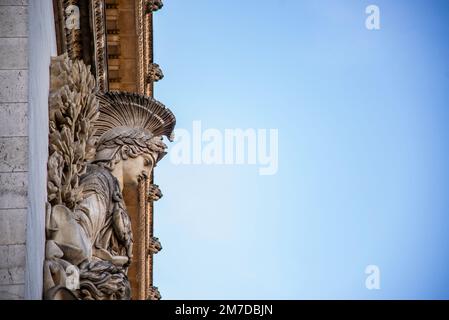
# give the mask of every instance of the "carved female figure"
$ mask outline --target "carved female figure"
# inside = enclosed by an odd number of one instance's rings
[[[67,120],[63,115],[66,110],[64,104],[54,103],[54,109],[60,105],[61,110],[52,110],[56,115],[50,125],[75,134],[66,133],[64,137],[72,137],[72,144],[69,138],[60,149],[57,143],[50,148],[49,171],[49,205],[47,219],[47,234],[46,257],[44,269],[44,287],[46,299],[68,298],[87,299],[130,299],[130,285],[126,274],[132,258],[133,242],[131,223],[122,194],[124,185],[137,185],[140,178],[149,175],[156,164],[165,154],[166,145],[162,141],[162,135],[171,138],[176,120],[170,110],[151,98],[136,94],[116,92],[109,92],[97,96],[99,103],[99,115],[89,117],[94,120],[93,130],[82,129],[89,125],[85,118]],[[80,133],[84,130],[95,134],[98,140],[95,144],[95,158],[84,166],[81,157],[70,157],[73,152],[67,146],[78,144],[84,150],[92,134],[86,133],[80,144]],[[67,267],[75,266],[80,278],[79,285],[72,289],[67,286]],[[61,196],[54,196],[54,190],[59,188],[69,190]],[[67,176],[71,176],[70,183],[61,183]],[[74,124],[80,120],[78,132]],[[56,131],[51,129],[50,139]],[[73,117],[74,111],[67,112]],[[71,202],[63,199],[76,199]]]

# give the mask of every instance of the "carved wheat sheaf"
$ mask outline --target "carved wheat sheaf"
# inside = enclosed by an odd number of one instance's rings
[[[48,191],[48,202],[53,205],[63,204],[72,210],[82,198],[82,190],[79,184],[79,177],[86,172],[86,162],[91,160],[95,154],[94,137],[95,130],[94,123],[99,115],[98,108],[98,102],[95,95],[95,80],[87,66],[80,61],[70,60],[67,53],[61,56],[52,59],[51,70],[51,89],[49,97],[49,146],[48,179],[47,187]]]

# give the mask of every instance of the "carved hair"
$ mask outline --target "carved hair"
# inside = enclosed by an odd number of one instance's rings
[[[162,142],[162,135],[165,135],[171,142],[173,139],[173,132],[176,120],[171,111],[159,102],[149,97],[133,93],[121,92],[108,92],[103,94],[99,94],[98,98],[100,105],[100,115],[95,125],[96,129],[96,135],[99,139],[97,145],[97,151],[95,162],[100,162],[112,169],[115,164],[130,157],[134,158],[141,155],[155,163],[159,161],[165,154],[166,145]],[[154,153],[159,154],[154,158]]]
[[[109,131],[103,135],[98,143],[96,157],[94,162],[101,163],[110,169],[113,169],[116,164],[123,160],[127,160],[129,158],[135,158],[141,155],[150,162],[157,163],[166,154],[165,150],[167,147],[163,142],[161,136],[153,136],[152,134],[141,129],[130,128],[126,127],[119,127]],[[158,156],[152,156],[155,152]]]

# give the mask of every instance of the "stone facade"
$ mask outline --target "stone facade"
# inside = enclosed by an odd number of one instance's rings
[[[67,27],[66,23],[68,2],[60,0],[0,0],[0,299],[128,299],[160,299],[159,291],[153,284],[153,257],[161,248],[160,242],[153,235],[153,201],[157,201],[162,195],[157,185],[153,184],[153,167],[165,154],[166,145],[162,141],[163,135],[171,142],[176,119],[170,110],[153,98],[153,83],[163,78],[162,70],[153,61],[153,44],[152,13],[162,7],[162,1],[77,0],[72,3],[80,12],[79,29]],[[89,145],[95,141],[96,156],[83,158],[58,157],[74,146],[62,117],[55,117],[55,110],[65,110],[58,101],[49,100],[50,86],[60,85],[60,97],[66,97],[63,89],[77,73],[53,72],[53,65],[64,58],[65,63],[81,65],[93,80],[79,85],[92,89],[89,98],[100,100],[98,120],[86,115],[76,121],[77,139],[83,137],[87,118],[98,133],[97,139],[86,140]],[[77,207],[79,201],[99,205],[92,212],[99,215],[113,213],[113,223],[102,229],[107,231],[101,240],[86,238],[79,243],[85,251],[81,261],[71,260],[66,244],[77,239],[68,237],[77,233],[64,232],[77,225],[61,218],[81,215],[86,206]],[[115,189],[108,199],[106,212],[102,203],[96,203],[88,188],[94,181],[101,180],[106,169]],[[83,188],[78,188],[70,178],[65,185],[62,177],[75,177],[70,174],[63,176],[59,159],[70,159],[68,168],[79,168],[88,163],[90,172],[75,172],[78,179],[83,179]],[[69,262],[78,270],[80,288],[72,289],[65,277],[71,275],[66,267]],[[109,287],[105,287],[103,282],[94,290],[99,275],[110,277]],[[83,196],[72,201],[71,192],[83,190]],[[118,122],[109,129],[111,113]],[[102,158],[109,149],[114,151],[110,158]],[[80,102],[73,104],[85,111],[85,105]],[[110,93],[111,87],[121,91]],[[94,245],[83,247],[90,240]],[[117,277],[124,280],[117,286]],[[54,198],[60,190],[63,196]],[[66,185],[72,187],[67,194]],[[60,147],[66,142],[69,148]],[[59,153],[51,158],[56,149]],[[121,149],[125,140],[126,148]]]
[[[45,206],[47,198],[46,188],[48,149],[48,95],[50,83],[50,76],[49,72],[51,57],[57,54],[52,0],[28,0],[29,42],[29,86],[28,90],[29,144],[28,204],[27,217],[26,267],[25,276],[25,299],[42,299],[43,283],[42,275],[43,271],[43,263],[45,255]]]
[[[28,10],[27,1],[0,0],[0,125],[0,299],[19,299],[24,297],[25,293],[26,221],[27,210],[28,168],[28,47]]]
[[[0,0],[0,299],[42,299],[42,277],[45,236],[44,232],[46,191],[46,160],[48,156],[48,98],[50,57],[56,55],[56,45],[52,4],[52,0]]]

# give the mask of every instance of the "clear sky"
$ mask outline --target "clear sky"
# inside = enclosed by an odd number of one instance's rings
[[[200,120],[204,129],[279,129],[279,169],[276,175],[260,176],[255,165],[174,165],[167,156],[156,169],[156,180],[165,196],[156,204],[155,231],[164,248],[155,258],[155,282],[165,299],[329,299],[449,298],[449,40],[449,2],[432,0],[333,0],[290,0],[198,1],[166,0],[164,8],[155,14],[155,61],[161,65],[166,77],[155,86],[155,96],[177,114],[177,127],[192,131],[192,121]],[[369,290],[365,287],[366,265],[377,265],[380,270],[380,290]],[[367,30],[365,8],[372,3],[380,8],[380,30]]]

